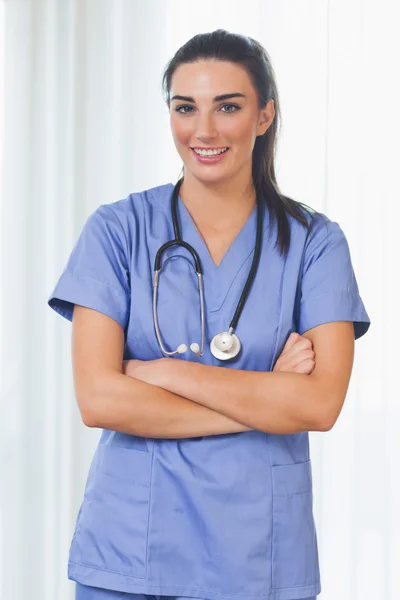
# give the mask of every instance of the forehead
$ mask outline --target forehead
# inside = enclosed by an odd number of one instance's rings
[[[171,84],[170,96],[179,95],[205,97],[234,92],[240,92],[250,96],[255,93],[251,80],[245,68],[238,64],[226,61],[210,60],[200,60],[193,63],[182,64],[177,68],[172,77]]]

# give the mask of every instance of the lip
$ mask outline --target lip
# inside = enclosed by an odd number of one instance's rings
[[[194,149],[194,148],[203,150],[207,150],[222,149],[227,147],[209,147],[205,148],[199,147],[192,147],[190,148],[192,153],[199,162],[206,164],[210,164],[220,162],[229,152],[230,148],[228,147],[227,151],[218,155],[212,156],[201,156],[196,153]]]

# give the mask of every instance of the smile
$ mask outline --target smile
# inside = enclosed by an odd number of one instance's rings
[[[196,160],[200,163],[209,165],[223,161],[227,155],[229,151],[229,147],[224,148],[208,149],[192,148],[191,147],[191,151]]]
[[[194,148],[193,149],[195,153],[201,156],[213,156],[221,154],[227,151],[229,147],[224,147],[226,148],[214,149],[210,149],[210,150]]]

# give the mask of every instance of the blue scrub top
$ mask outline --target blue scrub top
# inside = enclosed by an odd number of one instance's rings
[[[286,435],[269,434],[257,431],[182,439],[151,439],[103,429],[91,466],[71,545],[68,570],[69,578],[83,584],[131,593],[183,596],[213,600],[293,600],[318,595],[321,590],[318,553],[312,503],[312,477],[308,432]],[[255,247],[257,210],[253,211],[217,268],[187,209],[179,197],[178,210],[183,239],[198,251],[204,270],[206,345],[202,359],[189,352],[175,358],[224,367],[257,371],[271,371],[291,331],[303,332],[324,322],[353,321],[355,340],[365,334],[371,324],[358,290],[347,241],[340,226],[327,218],[315,220],[310,233],[290,215],[291,245],[286,259],[274,248],[277,225],[271,226],[267,209],[264,216],[264,238],[258,271],[236,331],[243,345],[240,354],[232,361],[222,362],[212,357],[208,345],[215,334],[228,329],[249,271]],[[150,360],[163,357],[154,330],[152,311],[152,288],[154,261],[157,250],[165,242],[174,238],[170,207],[172,183],[129,195],[126,199],[100,206],[88,219],[49,300],[50,307],[71,321],[74,303],[100,311],[119,322],[125,331],[124,359]],[[173,247],[165,253],[159,287],[158,310],[160,329],[167,350],[175,350],[180,343],[200,342],[200,316],[197,278],[185,249]]]

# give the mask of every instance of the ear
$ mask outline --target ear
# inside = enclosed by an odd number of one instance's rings
[[[258,123],[257,128],[257,136],[263,136],[273,121],[275,115],[274,100],[270,99],[266,104],[264,108],[260,110]]]

